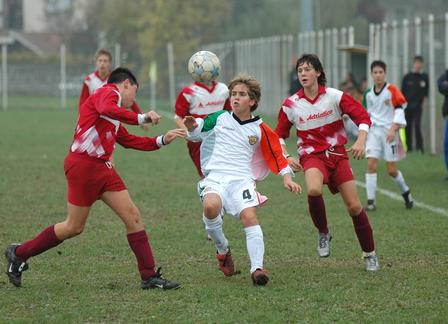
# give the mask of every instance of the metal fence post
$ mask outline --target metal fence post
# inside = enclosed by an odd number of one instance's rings
[[[429,61],[429,74],[430,82],[429,80],[430,88],[429,86],[430,122],[430,145],[432,154],[436,154],[436,118],[435,95],[436,95],[435,91],[436,87],[435,80],[435,54],[434,47],[435,49],[434,32],[434,15],[429,15],[428,19],[428,23],[429,31],[428,29]]]
[[[61,108],[66,108],[67,103],[66,88],[66,49],[65,44],[61,44],[60,49],[60,80],[61,100]]]

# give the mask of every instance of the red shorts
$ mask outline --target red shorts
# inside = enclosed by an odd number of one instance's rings
[[[67,200],[72,204],[78,206],[91,206],[95,201],[99,199],[104,192],[109,191],[118,191],[125,190],[126,186],[118,174],[110,163],[102,160],[75,153],[69,153],[64,161],[64,170],[68,186],[67,191]]]
[[[198,173],[200,177],[203,177],[202,170],[201,172],[200,157],[200,150],[201,142],[197,142],[187,141],[188,151],[189,149],[189,154],[191,158],[194,163]]]
[[[344,147],[340,146],[333,149],[333,151],[329,150],[305,156],[300,159],[301,164],[305,171],[311,168],[317,168],[323,174],[323,183],[328,185],[328,187],[334,195],[340,191],[336,188],[342,184],[349,181],[354,180],[353,172],[349,162],[349,159]]]

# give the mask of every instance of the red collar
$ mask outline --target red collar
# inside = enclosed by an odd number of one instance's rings
[[[93,73],[103,82],[107,80],[110,75],[110,73],[105,76],[105,78],[101,78],[99,74],[99,71],[98,70]]]
[[[313,99],[311,99],[305,96],[303,87],[300,89],[297,94],[299,98],[300,99],[304,98],[305,99],[312,104],[314,104],[320,96],[321,95],[326,93],[326,87],[322,85],[319,85],[318,90],[317,96]]]
[[[217,82],[215,81],[213,81],[213,85],[211,89],[206,86],[206,85],[200,82],[194,82],[195,85],[205,89],[210,93],[212,93],[216,87],[217,86]]]

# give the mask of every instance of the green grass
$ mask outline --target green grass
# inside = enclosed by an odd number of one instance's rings
[[[201,207],[196,192],[197,177],[184,143],[179,141],[156,152],[140,152],[118,148],[115,155],[117,167],[142,215],[148,231],[156,259],[167,277],[182,282],[183,288],[176,291],[143,291],[139,289],[139,279],[134,258],[127,244],[124,228],[117,217],[100,201],[93,207],[85,232],[38,257],[30,259],[30,270],[24,273],[23,288],[17,289],[10,285],[5,275],[0,276],[0,322],[217,322],[221,323],[250,322],[445,322],[448,315],[448,251],[446,241],[448,217],[422,209],[405,210],[402,202],[378,195],[378,210],[370,215],[382,268],[378,273],[366,273],[352,225],[339,196],[332,196],[326,189],[324,194],[329,222],[333,236],[331,257],[320,261],[316,254],[316,232],[307,213],[306,195],[297,197],[283,190],[281,179],[273,175],[259,185],[259,190],[270,197],[270,203],[258,211],[264,233],[266,250],[265,263],[272,279],[267,287],[252,287],[248,271],[249,264],[243,231],[238,221],[226,216],[224,227],[231,244],[235,262],[243,274],[227,279],[218,271],[212,244],[206,241],[201,218]],[[63,160],[70,144],[77,116],[74,108],[63,110],[41,108],[37,110],[12,110],[0,113],[0,207],[0,247],[32,238],[38,231],[65,218],[65,180],[63,170]],[[433,206],[448,209],[448,183],[441,180],[445,173],[441,156],[411,155],[399,165],[417,200]],[[145,132],[137,127],[127,127],[131,132],[154,136],[174,126],[166,117],[161,125]],[[382,164],[379,173],[379,186],[397,192]],[[351,161],[358,179],[364,180],[365,161]],[[361,199],[365,201],[365,191],[360,188]],[[303,185],[303,174],[295,178]],[[1,267],[6,267],[3,257]],[[273,126],[274,120],[266,119]]]

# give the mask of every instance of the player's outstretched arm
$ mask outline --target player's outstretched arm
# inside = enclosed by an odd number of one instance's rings
[[[293,181],[290,173],[286,173],[283,177],[284,187],[289,191],[297,194],[301,194],[302,190],[301,186]]]
[[[177,128],[179,129],[174,129],[167,132],[163,137],[163,144],[165,145],[169,144],[175,140],[177,138],[183,138],[187,135],[187,131],[185,129]]]

